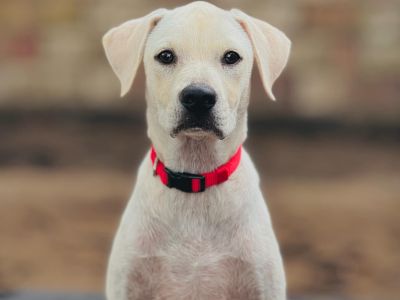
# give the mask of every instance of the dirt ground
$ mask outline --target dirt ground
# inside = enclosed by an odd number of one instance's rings
[[[367,299],[400,299],[400,144],[398,140],[332,133],[307,136],[284,132],[276,133],[259,129],[252,132],[246,145],[260,172],[263,188],[282,250],[286,267],[289,291],[293,295],[327,294],[361,296]],[[22,122],[0,125],[0,290],[19,289],[102,291],[107,258],[113,236],[119,219],[133,186],[137,165],[149,145],[143,128],[130,124],[95,123],[85,124],[74,122],[58,124]]]

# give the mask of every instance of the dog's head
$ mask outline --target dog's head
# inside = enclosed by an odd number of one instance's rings
[[[126,22],[106,33],[103,39],[104,48],[109,61],[121,84],[121,96],[125,95],[131,87],[138,67],[143,59],[146,76],[146,90],[148,105],[154,118],[162,128],[174,138],[183,135],[195,138],[210,136],[223,139],[235,130],[238,114],[242,108],[246,108],[248,99],[251,73],[254,57],[258,66],[264,87],[270,98],[274,99],[272,85],[282,71],[287,62],[290,48],[290,41],[282,32],[267,23],[249,16],[238,10],[225,11],[205,2],[195,2],[173,10],[159,9],[144,17]]]

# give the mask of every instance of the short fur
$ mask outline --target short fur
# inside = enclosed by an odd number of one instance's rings
[[[288,59],[290,42],[282,32],[267,23],[249,16],[238,10],[225,11],[205,2],[194,2],[173,10],[159,9],[142,18],[129,21],[107,32],[103,39],[105,50],[110,63],[121,83],[121,95],[127,94],[143,58],[145,68],[148,133],[160,159],[171,170],[198,173],[211,171],[228,160],[245,140],[247,132],[247,108],[249,100],[251,72],[254,56],[266,91],[273,100],[272,85],[284,68]],[[151,161],[148,152],[140,166],[135,188],[124,213],[114,242],[108,268],[106,294],[108,300],[165,299],[257,299],[280,300],[286,299],[285,277],[280,252],[272,227],[268,210],[259,187],[259,177],[247,152],[243,149],[241,163],[227,182],[211,187],[201,193],[186,193],[166,187],[153,174]],[[213,109],[216,125],[223,135],[223,140],[209,132],[185,131],[176,136],[172,134],[182,117],[183,109],[178,99],[181,90],[192,83],[206,84],[216,90],[217,102]],[[161,65],[154,57],[163,49],[173,49],[177,57],[176,63],[172,66]],[[221,65],[221,58],[226,50],[236,50],[241,56],[243,61],[233,66]]]

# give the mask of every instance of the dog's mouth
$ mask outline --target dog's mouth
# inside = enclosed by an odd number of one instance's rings
[[[178,126],[174,128],[170,136],[174,138],[181,134],[194,138],[198,138],[198,139],[206,137],[211,134],[217,137],[218,139],[223,140],[225,137],[223,133],[217,126],[214,121],[208,119],[204,120],[196,120],[188,118],[181,122]]]

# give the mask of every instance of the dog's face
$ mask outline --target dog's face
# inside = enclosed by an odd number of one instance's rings
[[[213,135],[221,139],[227,136],[235,127],[237,109],[239,103],[248,90],[253,62],[253,55],[250,40],[240,25],[229,12],[210,6],[200,8],[185,7],[171,12],[163,17],[149,35],[144,52],[144,63],[147,86],[147,97],[150,105],[157,107],[158,120],[162,127],[174,137],[181,134],[199,137],[207,135]]]
[[[139,64],[143,58],[146,76],[146,94],[149,108],[160,126],[173,138],[183,135],[195,138],[209,136],[223,139],[235,129],[238,112],[241,103],[246,102],[248,98],[253,57],[255,56],[264,86],[270,97],[274,99],[271,89],[273,83],[281,72],[287,61],[290,43],[284,34],[267,23],[253,18],[237,10],[225,11],[205,2],[194,2],[185,6],[170,10],[160,9],[142,18],[129,21],[109,31],[103,39],[105,50],[110,63],[121,82],[123,95],[129,90]]]

